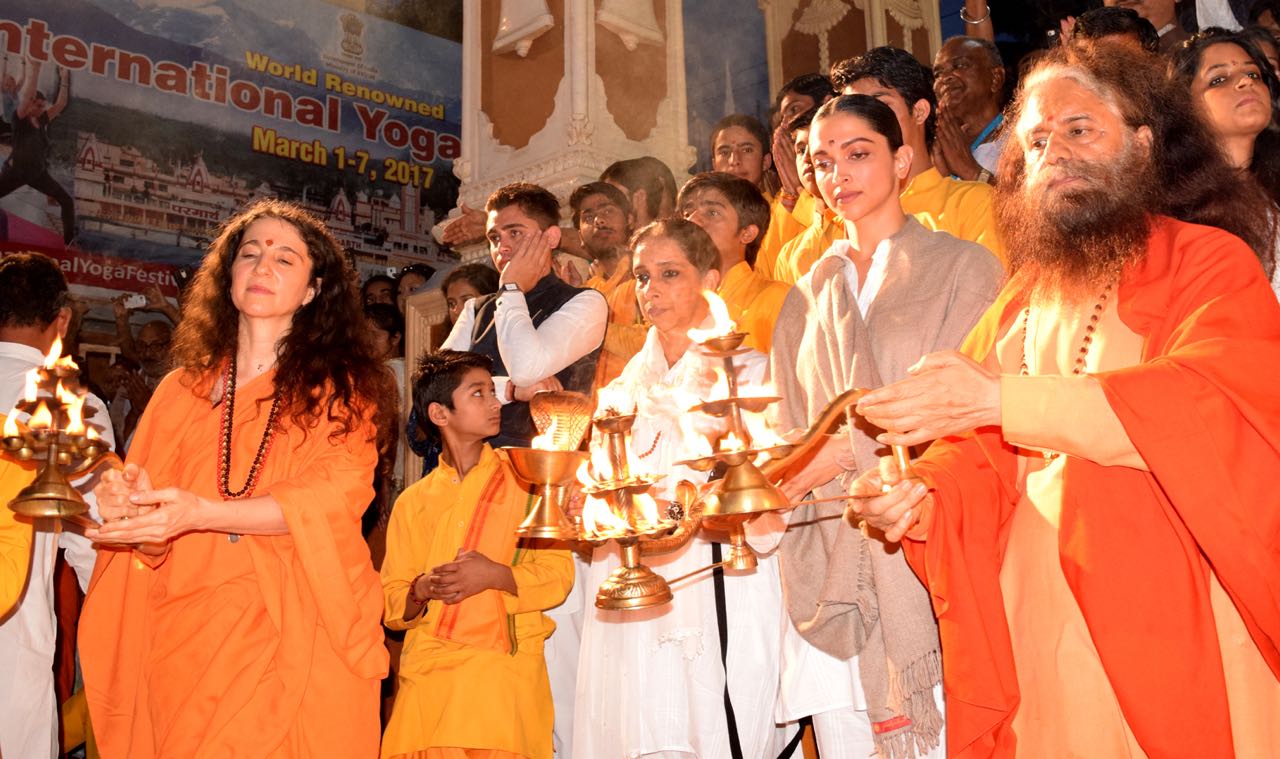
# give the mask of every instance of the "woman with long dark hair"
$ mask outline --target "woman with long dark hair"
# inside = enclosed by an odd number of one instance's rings
[[[376,756],[379,736],[378,685],[388,666],[381,628],[381,590],[360,532],[360,517],[370,500],[378,451],[394,411],[395,384],[365,337],[355,272],[322,222],[293,204],[262,200],[227,222],[188,290],[173,350],[176,369],[159,384],[137,430],[126,468],[106,475],[96,491],[104,525],[88,536],[103,545],[82,618],[81,655],[94,730],[104,755],[145,758],[164,756]]]
[[[1175,51],[1172,66],[1173,76],[1189,89],[1192,99],[1228,162],[1257,181],[1274,204],[1280,204],[1280,122],[1280,83],[1267,59],[1249,34],[1211,27],[1195,35]],[[1276,271],[1276,244],[1269,248],[1256,250],[1276,290],[1280,293],[1280,278]]]
[[[845,95],[825,103],[814,116],[809,130],[809,150],[822,200],[843,222],[846,239],[834,242],[797,282],[784,304],[775,327],[770,365],[779,396],[778,420],[782,430],[807,429],[841,392],[900,380],[923,354],[957,347],[997,293],[1004,275],[999,261],[983,247],[925,227],[903,210],[900,192],[909,175],[914,156],[892,108],[870,95]],[[927,593],[900,553],[835,517],[830,505],[800,503],[779,546],[786,612],[781,659],[780,718],[793,721],[811,715],[819,751],[844,756],[943,756],[940,657],[936,625]],[[814,455],[784,473],[780,488],[794,502],[843,496],[857,473],[877,466],[879,444],[868,426],[851,423],[827,439]],[[773,548],[771,543],[752,537],[757,549]]]

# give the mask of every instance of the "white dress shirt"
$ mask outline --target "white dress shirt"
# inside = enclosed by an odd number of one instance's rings
[[[595,290],[584,290],[565,303],[538,326],[533,325],[524,294],[520,292],[501,292],[498,297],[494,315],[499,352],[509,374],[493,377],[497,394],[502,403],[508,403],[508,384],[526,388],[558,373],[598,347],[603,341],[608,315],[608,306],[603,296]],[[462,351],[471,350],[477,299],[471,299],[466,305],[441,348]]]
[[[52,669],[56,642],[56,628],[53,601],[53,571],[59,547],[65,550],[65,557],[76,573],[81,589],[86,591],[97,554],[89,541],[77,533],[36,531],[33,537],[33,553],[27,586],[16,608],[0,625],[0,682],[0,753],[7,757],[56,757],[58,753],[57,716]],[[37,349],[20,343],[0,342],[0,412],[8,414],[22,395],[26,372],[42,363],[44,355]],[[97,430],[104,441],[114,441],[110,418],[103,402],[90,393],[85,406],[96,411],[85,421]],[[92,489],[97,480],[95,476],[78,480],[73,484],[85,495],[95,520],[97,516]],[[24,422],[29,415],[20,412],[18,419]]]

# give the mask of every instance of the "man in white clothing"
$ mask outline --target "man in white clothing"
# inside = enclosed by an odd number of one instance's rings
[[[64,550],[66,560],[76,572],[82,590],[87,588],[96,554],[84,536],[66,530],[58,534],[39,530],[34,535],[32,560],[27,587],[13,612],[0,623],[0,693],[0,756],[38,759],[58,757],[57,716],[53,678],[56,632],[53,599],[53,571],[59,547]],[[0,260],[0,408],[8,411],[23,394],[25,374],[40,364],[56,339],[64,336],[71,317],[67,284],[56,261],[36,253],[17,253]],[[87,421],[105,441],[114,440],[105,404],[91,394],[86,402]],[[74,483],[93,505],[92,477]]]
[[[489,442],[495,447],[506,445],[527,446],[535,433],[526,402],[540,390],[562,389],[589,392],[607,321],[607,304],[599,292],[566,284],[552,273],[551,252],[560,242],[559,201],[545,188],[518,182],[495,191],[486,204],[486,230],[493,262],[500,274],[498,293],[470,300],[441,348],[479,353],[493,359],[495,388],[503,404],[501,433]]]

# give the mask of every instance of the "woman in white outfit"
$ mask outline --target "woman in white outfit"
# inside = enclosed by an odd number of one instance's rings
[[[749,572],[706,572],[673,585],[673,602],[644,610],[604,611],[590,606],[584,619],[575,716],[575,752],[588,757],[697,759],[774,759],[787,747],[787,732],[774,724],[782,609],[777,559],[761,555],[758,568]],[[715,291],[719,282],[718,253],[710,237],[694,223],[671,218],[645,226],[632,239],[638,300],[651,325],[645,344],[620,375],[600,393],[600,412],[611,406],[624,413],[636,410],[631,446],[646,472],[666,475],[651,492],[660,503],[672,500],[678,481],[705,482],[709,475],[675,464],[697,454],[696,431],[680,424],[692,397],[708,398],[715,380],[712,368],[721,361],[703,356],[687,335],[688,329],[711,326],[703,290]],[[644,563],[669,580],[718,561],[724,535],[702,531],[674,553],[644,557]],[[588,595],[620,564],[619,548],[613,543],[597,548],[583,584]],[[760,384],[766,372],[766,356],[753,352],[735,358],[741,385]]]

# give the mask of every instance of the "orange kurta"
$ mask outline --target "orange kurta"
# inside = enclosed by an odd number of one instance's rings
[[[767,354],[771,347],[774,327],[783,303],[790,290],[789,286],[761,276],[745,262],[740,262],[723,273],[718,294],[725,302],[730,316],[736,324],[739,331],[748,333],[743,345]]]
[[[518,541],[516,531],[533,500],[511,471],[506,453],[484,446],[477,464],[463,476],[443,456],[438,468],[403,493],[392,511],[386,560],[382,568],[386,626],[407,632],[398,673],[399,691],[382,744],[382,755],[390,759],[438,759],[460,749],[472,756],[552,758],[553,704],[542,647],[556,624],[543,612],[562,603],[573,583],[573,562],[568,551],[552,549],[542,541]],[[515,594],[489,588],[454,605],[432,600],[416,619],[404,620],[408,590],[418,575],[455,560],[461,551],[474,551],[511,568]]]
[[[21,463],[6,457],[0,459],[0,619],[4,618],[12,606],[21,598],[26,582],[31,557],[33,534],[30,522],[16,520],[14,512],[7,508],[8,502],[24,487],[32,481],[36,467],[29,463]],[[7,418],[0,413],[0,425]]]
[[[272,495],[281,506],[290,533],[280,536],[241,536],[235,543],[222,533],[189,533],[176,538],[162,560],[146,562],[129,550],[101,549],[81,619],[80,652],[94,731],[105,759],[148,759],[152,757],[376,757],[379,737],[379,685],[388,663],[381,627],[381,587],[360,532],[360,516],[373,496],[372,482],[377,456],[368,424],[334,439],[335,424],[324,420],[303,432],[285,417],[267,458],[255,495]],[[222,408],[184,384],[176,371],[160,383],[137,429],[128,460],[145,468],[156,488],[176,486],[217,502],[217,451]],[[236,394],[231,480],[234,488],[244,482],[265,427],[273,373],[240,386]]]
[[[1160,218],[1152,229],[1145,261],[1127,270],[1116,292],[1119,322],[1136,337],[1127,343],[1141,350],[1136,362],[1120,368],[1102,366],[1092,377],[1113,416],[1100,421],[1120,425],[1141,464],[1065,455],[1050,466],[1060,467],[1060,494],[1054,494],[1057,561],[1067,589],[1088,640],[1073,646],[1073,657],[1094,655],[1109,688],[1118,717],[1140,750],[1150,756],[1234,756],[1257,731],[1248,722],[1236,686],[1280,677],[1280,498],[1271,481],[1280,467],[1280,398],[1272,384],[1280,369],[1280,311],[1252,252],[1237,239],[1219,230]],[[1023,700],[1045,695],[1022,684],[1020,637],[1036,625],[1023,621],[1011,626],[1007,609],[1036,599],[1017,588],[1030,578],[1001,577],[1007,561],[1033,561],[1023,549],[1043,528],[1027,521],[1024,487],[1042,465],[1029,466],[1008,429],[989,428],[934,444],[915,468],[934,490],[935,502],[903,548],[930,590],[939,619],[947,694],[949,754],[960,757],[1009,757],[1018,749],[1017,713]],[[990,361],[998,341],[1016,340],[1027,291],[1009,287],[970,336],[966,350],[977,359]],[[1088,676],[1065,661],[1058,674]],[[1075,718],[1068,707],[1051,715],[1056,719]]]
[[[597,364],[593,388],[597,389],[605,386],[619,375],[628,362],[643,346],[648,327],[640,311],[636,295],[636,282],[632,273],[630,256],[620,261],[613,277],[594,288],[604,294],[609,310],[606,332]]]
[[[756,273],[767,279],[773,278],[778,258],[782,249],[788,242],[802,233],[811,222],[814,210],[814,199],[807,191],[801,190],[793,208],[789,210],[782,204],[780,196],[770,197],[770,217],[767,229],[762,231],[760,238],[760,244],[753,267]]]

